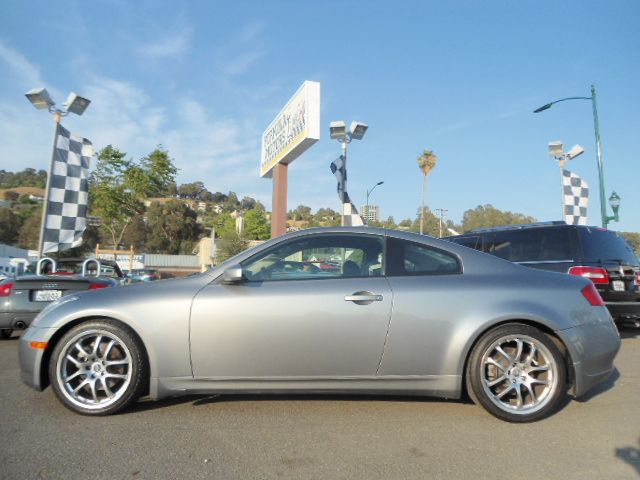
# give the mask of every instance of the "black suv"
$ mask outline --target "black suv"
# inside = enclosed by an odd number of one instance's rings
[[[568,225],[564,222],[545,222],[525,225],[513,225],[473,230],[462,235],[447,237],[447,240],[497,256],[504,259],[530,267],[582,276],[591,279],[597,288],[616,323],[640,327],[640,264],[630,245],[616,232],[596,227]]]

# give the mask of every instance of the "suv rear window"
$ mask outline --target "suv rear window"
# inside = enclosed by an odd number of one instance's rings
[[[528,229],[498,232],[488,235],[485,244],[485,251],[499,257],[513,262],[556,261],[573,261],[569,228],[546,228],[544,229]]]
[[[588,262],[605,262],[610,261],[619,262],[625,265],[638,266],[639,262],[632,249],[626,241],[615,232],[606,230],[594,229],[581,229],[580,236],[583,249],[584,260]]]

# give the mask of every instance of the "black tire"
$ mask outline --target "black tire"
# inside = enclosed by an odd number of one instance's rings
[[[538,421],[551,415],[557,410],[567,394],[566,375],[566,359],[554,342],[541,330],[527,325],[511,323],[499,326],[483,335],[472,350],[467,363],[466,376],[467,391],[474,403],[482,405],[490,414],[505,421],[518,423]]]
[[[10,339],[12,335],[13,331],[12,329],[4,329],[0,330],[0,338],[3,339]]]
[[[109,320],[95,320],[82,323],[72,328],[62,337],[53,350],[49,364],[49,376],[52,387],[57,396],[65,406],[75,412],[87,415],[98,416],[113,414],[131,405],[141,396],[148,386],[148,369],[144,350],[137,336],[127,327],[115,321]]]

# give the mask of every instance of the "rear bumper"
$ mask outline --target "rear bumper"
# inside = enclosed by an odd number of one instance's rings
[[[38,312],[0,312],[0,329],[18,329],[27,328],[31,323],[36,316],[37,316]],[[24,323],[24,326],[20,325]]]
[[[573,393],[576,398],[581,397],[598,384],[608,378],[615,371],[614,360],[621,346],[620,336],[616,327],[606,310],[602,308],[600,320],[596,322],[564,330],[557,332],[564,340],[570,354],[574,372],[574,389]]]
[[[640,301],[633,301],[629,302],[606,302],[606,306],[612,316],[616,321],[626,319],[624,318],[631,319],[640,318]]]

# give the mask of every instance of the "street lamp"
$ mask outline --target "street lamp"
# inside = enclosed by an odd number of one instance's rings
[[[48,204],[49,191],[51,186],[50,181],[55,158],[56,142],[59,127],[62,117],[66,116],[71,113],[81,116],[92,101],[73,92],[70,93],[66,101],[61,108],[57,108],[55,103],[45,88],[36,88],[24,94],[37,110],[47,109],[54,117],[55,127],[51,159],[49,173],[47,179],[40,232],[39,243],[38,258],[42,257],[44,241],[44,233]]]
[[[606,219],[605,228],[609,221],[614,221],[619,222],[619,216],[618,214],[621,201],[621,198],[614,190],[609,198],[609,203],[614,215],[612,216],[607,216]]]
[[[557,103],[569,100],[588,100],[592,102],[596,148],[597,161],[599,180],[599,189],[602,226],[606,228],[608,222],[606,212],[604,179],[602,154],[599,129],[596,99],[596,91],[594,85],[591,85],[591,97],[569,97],[560,99],[546,104],[534,110],[534,113],[538,113],[547,110],[553,105]]]
[[[344,171],[346,172],[348,144],[354,139],[357,140],[362,140],[368,128],[368,125],[361,122],[353,121],[347,131],[345,121],[335,121],[330,123],[330,138],[338,141],[342,146],[342,163]],[[345,222],[344,206],[343,202],[343,210],[341,218],[341,223],[343,227]],[[343,191],[346,191],[346,174],[343,180]]]
[[[370,195],[377,186],[384,184],[384,181],[379,181],[379,182],[375,184],[372,188],[367,190],[366,195],[366,204],[365,211],[366,209],[365,218],[367,225],[369,222],[369,197]]]

